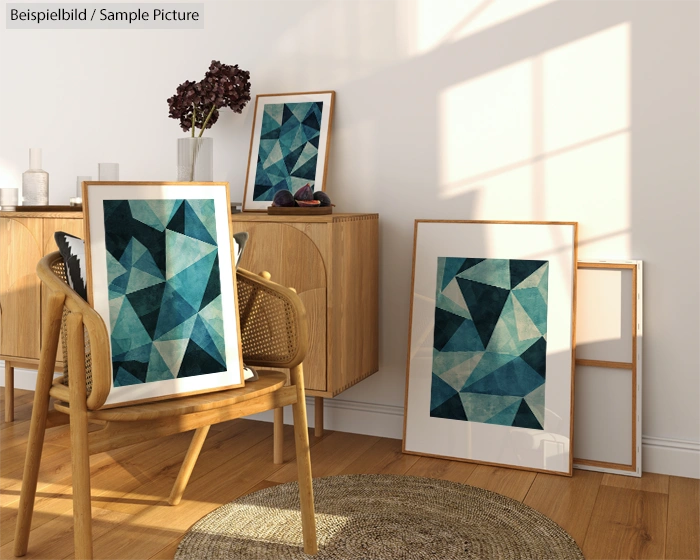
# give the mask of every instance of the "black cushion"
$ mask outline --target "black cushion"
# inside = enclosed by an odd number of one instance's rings
[[[84,299],[87,300],[85,249],[84,240],[64,232],[56,232],[54,235],[55,241],[64,260],[66,270],[66,274],[69,286]]]
[[[237,269],[239,266],[241,258],[248,240],[249,236],[248,232],[239,232],[232,235],[235,242],[237,251],[235,261],[235,268]]]

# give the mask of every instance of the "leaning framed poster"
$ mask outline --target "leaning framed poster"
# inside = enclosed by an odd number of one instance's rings
[[[331,91],[258,95],[256,99],[242,211],[265,211],[271,204],[275,194],[281,190],[293,193],[308,184],[313,191],[324,191],[330,141],[335,92]]]
[[[568,475],[572,473],[572,436],[577,224],[565,222],[415,221],[415,227],[403,447],[405,452]]]
[[[104,320],[109,335],[111,358],[111,376],[94,376],[93,383],[109,383],[109,387],[98,387],[100,391],[108,391],[105,407],[243,386],[243,381],[233,260],[228,183],[85,182],[83,188],[86,240],[86,258],[89,301]]]

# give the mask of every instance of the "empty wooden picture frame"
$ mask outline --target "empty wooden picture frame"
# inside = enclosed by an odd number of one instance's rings
[[[562,222],[416,221],[415,226],[403,452],[567,475],[572,473],[572,454],[573,326],[575,306],[577,223]]]
[[[642,261],[635,260],[601,261],[587,260],[578,262],[578,279],[576,347],[574,464],[576,468],[633,476],[642,476],[641,432],[642,372]]]
[[[83,200],[89,301],[104,320],[110,337],[111,369],[108,376],[94,371],[93,390],[106,394],[105,407],[159,399],[243,386],[243,381],[230,216],[228,183],[86,182],[83,186]]]
[[[317,92],[257,95],[256,99],[242,211],[266,211],[278,191],[288,191],[294,194],[307,183],[313,191],[325,191],[325,183],[331,134],[335,91],[321,91]]]

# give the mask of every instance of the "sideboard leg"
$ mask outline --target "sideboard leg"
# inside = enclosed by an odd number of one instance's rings
[[[324,419],[324,412],[323,408],[324,404],[324,400],[323,397],[314,397],[314,414],[315,418],[314,429],[314,434],[316,437],[320,437],[323,435],[324,429],[323,423]]]
[[[274,408],[273,439],[273,464],[283,464],[284,433],[284,407]]]
[[[13,422],[14,418],[14,367],[9,361],[5,361],[5,422]]]

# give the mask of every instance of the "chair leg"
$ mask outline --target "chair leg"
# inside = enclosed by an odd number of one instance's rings
[[[298,469],[298,478],[302,523],[304,550],[306,554],[313,555],[318,552],[315,518],[309,440],[302,365],[298,365],[291,370],[291,383],[296,386],[297,402],[292,405],[293,410],[296,454]]]
[[[49,298],[47,313],[44,325],[44,338],[34,397],[20,497],[14,544],[14,556],[24,556],[27,551],[36,492],[50,398],[49,392],[52,383],[59,337],[64,296]]]
[[[42,383],[41,376],[38,376],[33,406],[24,467],[15,535],[14,556],[24,556],[27,551],[32,518],[43,446],[49,403],[49,394],[50,384]]]
[[[284,411],[283,407],[274,409],[273,438],[273,464],[283,464],[284,427]]]
[[[185,458],[182,464],[176,480],[168,500],[169,504],[174,506],[179,504],[182,498],[183,494],[199,455],[208,433],[210,426],[204,426],[195,430],[194,436],[191,441]]]
[[[91,492],[90,485],[90,470],[88,444],[87,414],[86,409],[80,410],[71,403],[70,423],[72,467],[75,558],[80,559],[92,559],[93,550],[92,543]]]
[[[81,314],[71,313],[67,320],[69,370],[71,374],[69,385],[70,393],[70,426],[73,491],[74,540],[75,550],[75,559],[93,559],[91,500],[89,451],[88,440],[88,418],[86,402],[86,391],[83,323]]]
[[[5,360],[5,422],[13,422],[14,418],[14,367],[11,362]]]

